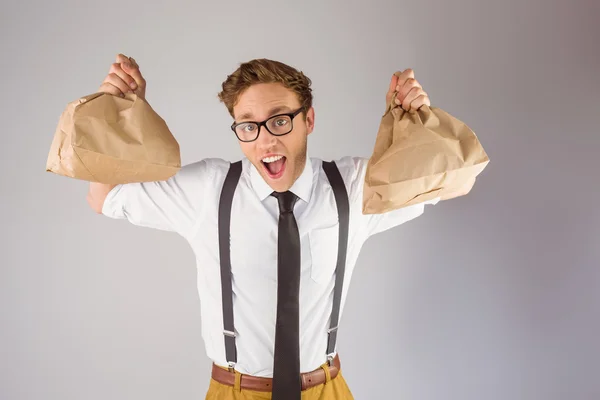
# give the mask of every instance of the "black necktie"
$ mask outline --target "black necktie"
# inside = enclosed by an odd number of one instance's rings
[[[272,400],[301,400],[301,393],[300,362],[299,351],[299,299],[300,277],[300,241],[298,227],[293,212],[294,205],[298,198],[290,191],[280,193],[275,191],[272,195],[278,199],[280,215],[278,225],[277,312],[275,342]]]

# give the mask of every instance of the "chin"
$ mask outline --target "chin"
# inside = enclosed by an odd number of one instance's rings
[[[288,170],[283,176],[278,179],[271,179],[267,172],[261,172],[262,177],[272,189],[277,192],[285,192],[291,188],[292,184],[288,178]]]

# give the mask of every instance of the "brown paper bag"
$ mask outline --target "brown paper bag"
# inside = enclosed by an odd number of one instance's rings
[[[181,168],[180,151],[179,145],[162,118],[143,99],[132,93],[127,93],[124,98],[104,93],[95,93],[81,98],[68,104],[61,116],[52,142],[47,161],[46,170],[64,176],[89,181],[110,184],[166,180],[178,172]]]
[[[406,112],[393,101],[398,93],[394,93],[392,100],[382,118],[376,140],[374,151],[367,165],[363,195],[363,214],[377,214],[438,198],[445,200],[469,193],[477,177],[489,163],[489,159],[475,133],[465,124],[439,108],[424,106],[417,111]]]

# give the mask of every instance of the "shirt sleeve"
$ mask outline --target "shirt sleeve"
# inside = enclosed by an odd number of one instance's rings
[[[363,192],[367,166],[369,159],[362,157],[345,157],[337,162],[340,171],[348,187],[351,212],[356,215],[362,229],[364,229],[367,237],[400,225],[410,221],[418,217],[423,214],[426,205],[435,205],[441,200],[438,198],[379,214],[363,214],[362,210],[363,202]]]
[[[120,184],[111,190],[105,200],[102,210],[102,214],[111,218],[127,220],[134,225],[178,233],[184,237],[188,237],[192,232],[203,211],[203,205],[208,191],[215,190],[210,183],[214,177],[214,166],[211,159],[205,159],[182,167],[179,172],[167,180],[151,182]]]

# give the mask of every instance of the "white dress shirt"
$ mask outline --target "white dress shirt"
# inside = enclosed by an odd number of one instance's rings
[[[195,255],[197,263],[197,285],[200,299],[202,334],[207,354],[217,365],[226,366],[223,326],[218,233],[218,210],[221,189],[230,165],[227,160],[208,158],[185,166],[168,181],[119,185],[110,192],[103,206],[102,213],[108,217],[126,219],[136,225],[176,232],[188,241]],[[273,191],[250,162],[244,158],[242,172],[232,203],[231,226],[231,256],[234,317],[238,358],[236,368],[240,373],[272,378],[276,314],[278,206],[277,199],[270,195]],[[300,352],[301,372],[313,371],[326,361],[327,332],[332,308],[337,256],[338,216],[333,192],[319,159],[307,157],[305,168],[290,190],[299,197],[294,209],[301,241],[300,334]],[[368,159],[359,157],[345,157],[336,161],[349,195],[350,209],[347,261],[340,313],[341,317],[354,267],[362,245],[369,236],[414,219],[423,213],[426,202],[379,215],[362,215],[363,184]],[[427,203],[435,204],[438,199]]]

